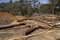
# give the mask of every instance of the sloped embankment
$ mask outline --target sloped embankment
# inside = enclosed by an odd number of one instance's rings
[[[10,15],[9,17],[11,17],[13,19],[13,21],[9,22],[10,24],[7,23],[8,25],[5,24],[5,22],[0,21],[2,22],[2,24],[4,23],[5,25],[2,26],[0,26],[0,40],[56,40],[56,39],[59,39],[59,33],[60,33],[58,29],[55,29],[55,24],[59,20],[57,18],[59,18],[56,15],[52,15],[52,14],[44,14],[39,16],[34,16],[34,17],[27,17],[27,16],[12,16]],[[54,36],[56,34],[57,36]],[[58,32],[56,33],[56,31]],[[55,31],[55,30],[57,30]],[[7,15],[7,14],[6,14]],[[48,16],[49,15],[49,16]],[[4,19],[4,18],[3,19]],[[5,20],[4,20],[5,21]],[[8,21],[9,21],[9,20]],[[7,21],[6,21],[7,22]],[[58,36],[58,37],[57,37]],[[56,39],[55,38],[56,38]]]

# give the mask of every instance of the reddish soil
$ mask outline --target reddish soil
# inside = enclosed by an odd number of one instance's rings
[[[10,13],[4,12],[0,12],[0,18],[9,18],[16,19],[15,16]]]

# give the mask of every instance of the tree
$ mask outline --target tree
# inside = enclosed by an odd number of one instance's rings
[[[34,12],[32,10],[36,7],[37,9],[36,5],[37,7],[36,2],[38,5],[38,0],[21,0],[19,1],[20,5],[20,9],[23,9],[21,10],[20,10],[23,15],[27,14],[31,15],[30,14]]]
[[[9,1],[11,2],[4,3],[0,3],[0,8],[2,8],[4,12],[9,12],[16,15],[19,14],[24,15],[22,16],[28,15],[29,15],[29,16],[33,14],[33,12],[38,12],[38,8],[39,9],[37,5],[39,4],[39,0],[21,0],[14,2],[12,2],[12,0]]]
[[[41,5],[40,6],[40,12],[43,13],[51,13],[51,5],[47,4],[43,4]]]
[[[60,0],[49,0],[49,2],[51,5],[52,9],[52,13],[56,14],[56,7],[58,3]]]

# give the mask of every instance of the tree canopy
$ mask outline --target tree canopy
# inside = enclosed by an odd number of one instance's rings
[[[60,0],[49,0],[48,3],[44,4],[41,4],[39,0],[21,0],[13,2],[12,1],[12,0],[9,1],[11,2],[1,3],[0,4],[0,12],[9,12],[15,15],[24,15],[22,16],[26,15],[30,16],[34,13],[47,13],[60,14]]]

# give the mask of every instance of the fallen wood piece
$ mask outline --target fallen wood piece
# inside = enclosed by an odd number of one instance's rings
[[[47,24],[51,26],[55,23],[54,22],[50,22],[45,20],[39,20],[31,18],[29,18],[29,20],[33,20],[41,22]]]
[[[22,31],[23,35],[27,35],[34,31],[42,26],[44,28],[45,28],[45,27],[41,25],[41,26],[38,26],[36,27],[32,25],[27,25],[26,28],[21,29],[21,33]]]
[[[40,27],[48,29],[51,28],[49,29],[53,28],[53,25],[46,23],[48,24],[45,23],[34,20],[24,20],[23,22],[33,27],[38,27],[36,28]]]
[[[50,33],[57,30],[47,30],[49,31],[45,31],[34,34],[26,35],[28,36],[22,36],[26,38],[27,38],[40,35],[43,34],[47,33],[45,34]]]
[[[16,35],[18,36],[16,38],[16,36],[6,39],[9,40],[16,40],[14,39],[19,40],[17,39],[21,40],[22,37],[22,40],[25,38],[25,39],[36,36],[43,34],[47,33],[46,34],[57,30],[47,30],[49,31],[45,31],[34,34],[29,35],[25,36]]]
[[[43,20],[39,20],[31,19],[26,19],[24,20],[22,20],[22,22],[26,20],[33,20],[36,21],[44,23],[50,26],[53,26],[54,24],[54,22],[48,22]],[[20,23],[20,20],[19,21]]]
[[[36,27],[30,28],[31,27],[27,27],[22,29],[21,30],[23,34],[23,35],[27,35],[36,30],[37,28]]]
[[[59,25],[60,23],[60,21],[59,21],[55,23],[55,25]]]
[[[59,28],[60,28],[60,22],[56,22],[54,25],[54,27]]]
[[[43,23],[44,23],[50,26],[53,26],[54,22],[49,22],[42,20],[35,20]]]
[[[16,26],[25,25],[25,23],[21,22],[22,23],[12,24],[6,25],[2,25],[1,24],[0,29],[9,28]]]

